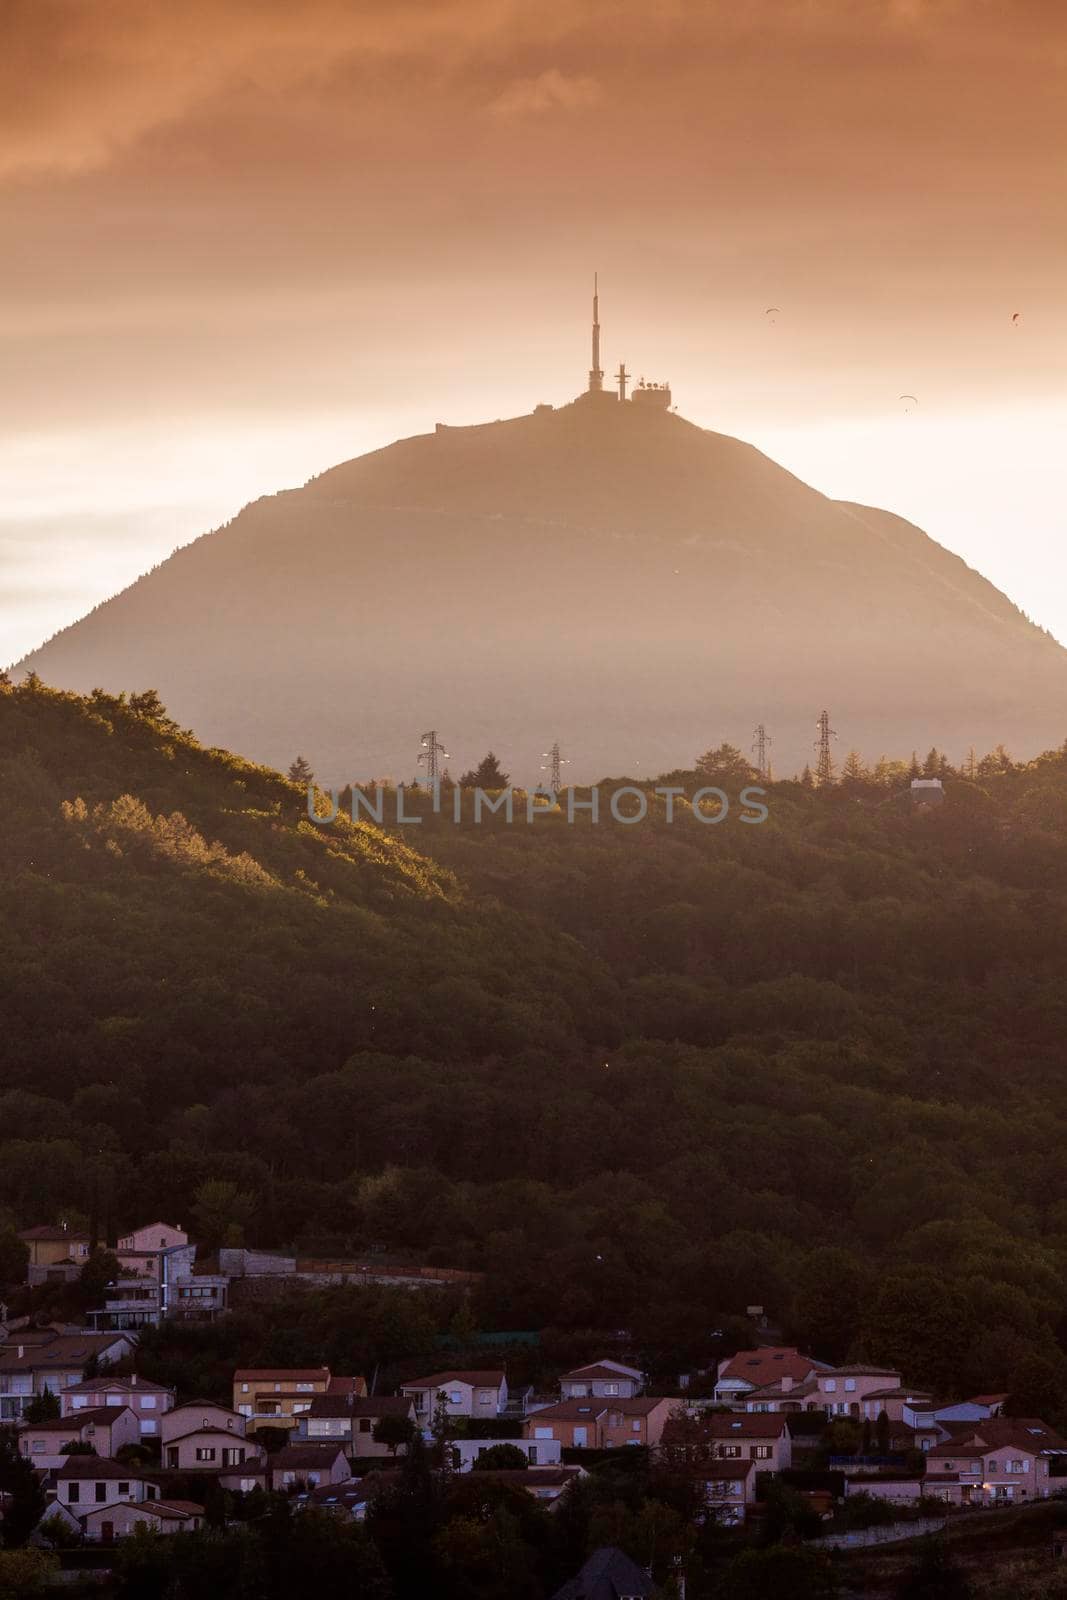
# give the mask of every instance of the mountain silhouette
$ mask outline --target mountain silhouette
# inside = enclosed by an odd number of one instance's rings
[[[541,751],[558,737],[577,781],[620,772],[644,777],[685,764],[723,737],[746,747],[755,722],[769,728],[776,771],[784,775],[809,759],[818,711],[828,706],[841,748],[899,755],[936,744],[955,756],[1004,741],[1019,756],[1062,742],[1067,721],[1067,653],[983,577],[916,527],[888,512],[828,499],[741,440],[701,429],[675,414],[588,395],[558,409],[406,439],[328,470],[299,489],[263,497],[55,637],[18,665],[65,689],[156,687],[171,713],[203,738],[280,767],[304,752],[322,781],[412,776],[422,731],[437,728],[459,771],[493,748],[518,781],[536,781]]]

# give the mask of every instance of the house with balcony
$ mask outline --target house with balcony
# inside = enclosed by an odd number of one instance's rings
[[[819,1372],[829,1370],[828,1365],[803,1354],[794,1347],[774,1347],[768,1346],[738,1352],[719,1363],[714,1392],[714,1404],[743,1407],[754,1390],[773,1388],[786,1379],[790,1380],[782,1395],[815,1378]],[[792,1409],[805,1409],[804,1400],[794,1395],[791,1405]],[[813,1410],[818,1404],[817,1398],[812,1405]]]
[[[98,1456],[111,1459],[122,1446],[140,1443],[140,1429],[134,1413],[126,1406],[113,1406],[81,1411],[76,1415],[40,1423],[26,1423],[18,1435],[18,1450],[35,1468],[52,1469],[62,1467],[68,1459],[68,1453],[62,1447],[71,1443],[90,1445]]]
[[[295,1435],[316,1396],[329,1395],[366,1396],[366,1383],[362,1377],[334,1376],[327,1367],[302,1369],[241,1369],[235,1372],[233,1382],[233,1408],[244,1419],[249,1433],[260,1427],[280,1427]]]
[[[175,1390],[152,1382],[136,1374],[120,1377],[100,1376],[71,1386],[60,1394],[61,1416],[75,1418],[82,1412],[101,1407],[126,1406],[133,1412],[138,1421],[141,1438],[159,1437],[161,1417],[175,1405]]]
[[[901,1385],[900,1370],[857,1363],[822,1370],[816,1376],[819,1404],[829,1417],[848,1416],[875,1421],[884,1407],[880,1399],[874,1398],[888,1389],[898,1389]]]
[[[337,1444],[353,1459],[387,1458],[406,1450],[403,1444],[395,1452],[388,1444],[375,1441],[374,1431],[383,1418],[402,1418],[416,1424],[415,1400],[410,1395],[382,1396],[333,1395],[327,1394],[313,1396],[309,1410],[299,1417],[296,1437],[300,1442]]]
[[[637,1397],[626,1399],[588,1397],[567,1400],[531,1413],[523,1422],[523,1440],[538,1445],[554,1441],[564,1448],[602,1449],[643,1446],[653,1448],[659,1445],[667,1421],[678,1402],[669,1398],[653,1397]]]
[[[0,1349],[0,1423],[17,1423],[34,1397],[48,1390],[56,1396],[82,1382],[86,1368],[92,1363],[116,1363],[131,1355],[135,1340],[128,1334],[100,1334],[86,1331],[62,1332],[55,1328],[18,1330]]]
[[[561,1399],[593,1397],[618,1398],[633,1398],[642,1392],[644,1385],[644,1376],[640,1371],[609,1359],[604,1359],[564,1374],[560,1378]]]
[[[980,1423],[955,1439],[932,1447],[926,1454],[926,1473],[922,1493],[944,1499],[951,1504],[1008,1505],[1049,1497],[1051,1457],[1067,1452],[1067,1442],[1040,1419],[996,1417]]]
[[[755,1502],[757,1468],[753,1460],[712,1458],[691,1470],[700,1487],[700,1499],[707,1519],[728,1527],[742,1526],[749,1509]]]
[[[506,1374],[501,1370],[450,1370],[411,1380],[400,1385],[400,1393],[414,1400],[417,1420],[423,1428],[430,1426],[439,1404],[447,1415],[485,1418],[498,1416],[505,1410],[508,1400]]]

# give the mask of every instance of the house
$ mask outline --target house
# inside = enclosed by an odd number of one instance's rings
[[[87,1456],[71,1456],[51,1473],[51,1477],[55,1487],[57,1503],[79,1517],[87,1511],[99,1506],[159,1499],[157,1487],[135,1469],[112,1460]]]
[[[884,1406],[872,1396],[889,1389],[900,1388],[902,1375],[898,1370],[861,1363],[823,1369],[816,1376],[819,1404],[826,1412],[827,1416],[848,1416],[875,1420]]]
[[[80,1411],[77,1415],[35,1424],[26,1424],[18,1435],[18,1451],[37,1468],[54,1468],[62,1466],[69,1458],[62,1447],[72,1442],[91,1445],[99,1457],[112,1458],[123,1445],[137,1444],[140,1440],[140,1429],[134,1413],[124,1405]]]
[[[818,1372],[827,1370],[826,1364],[803,1355],[794,1347],[774,1347],[768,1346],[739,1352],[719,1363],[714,1392],[714,1403],[741,1406],[752,1390],[776,1385],[784,1378],[791,1380],[791,1385],[804,1384]]]
[[[924,1494],[937,1496],[953,1504],[1008,1504],[1050,1496],[1050,1458],[1067,1450],[1067,1443],[1039,1419],[995,1417],[979,1424],[956,1439],[935,1446],[926,1453],[927,1470],[923,1485]]]
[[[406,1447],[401,1444],[395,1452],[388,1443],[379,1443],[374,1437],[374,1429],[383,1418],[404,1418],[414,1424],[416,1419],[414,1398],[405,1395],[369,1397],[325,1394],[314,1396],[308,1411],[300,1416],[297,1436],[302,1442],[337,1442],[352,1458],[381,1458],[404,1452]]]
[[[329,1484],[293,1495],[292,1505],[297,1509],[315,1508],[357,1521],[365,1520],[368,1508],[375,1496],[386,1491],[396,1483],[398,1474],[385,1470],[369,1472],[361,1479],[354,1479],[337,1484]]]
[[[561,1464],[562,1444],[558,1439],[522,1440],[503,1439],[487,1437],[478,1439],[463,1438],[449,1441],[454,1471],[462,1472],[479,1470],[480,1459],[487,1451],[501,1445],[510,1445],[519,1450],[526,1456],[531,1467],[555,1467]],[[506,1469],[486,1469],[491,1470],[510,1470]]]
[[[653,1600],[659,1592],[647,1573],[622,1551],[615,1547],[601,1547],[590,1556],[577,1575],[562,1586],[556,1593],[552,1600]]]
[[[80,1522],[86,1538],[107,1544],[135,1533],[142,1527],[161,1535],[197,1531],[204,1525],[204,1506],[184,1500],[167,1499],[137,1502],[127,1502],[95,1508],[81,1515]]]
[[[19,1237],[29,1248],[26,1283],[34,1285],[50,1281],[69,1281],[76,1278],[91,1254],[91,1241],[88,1234],[70,1229],[62,1223],[58,1225],[39,1225],[20,1232]]]
[[[615,1398],[631,1398],[639,1394],[645,1385],[643,1375],[639,1370],[623,1365],[612,1360],[605,1359],[564,1374],[560,1379],[561,1398],[566,1399],[593,1396]]]
[[[589,1397],[563,1401],[530,1414],[523,1423],[523,1439],[530,1442],[558,1441],[561,1447],[603,1449],[628,1446],[657,1446],[671,1412],[679,1403],[669,1398],[637,1397],[630,1399],[612,1399]]]
[[[968,1400],[951,1402],[938,1402],[930,1400],[919,1400],[913,1405],[904,1405],[903,1419],[916,1428],[935,1427],[944,1438],[951,1429],[988,1420],[1000,1414],[1007,1395],[976,1396]]]
[[[161,1222],[155,1222],[141,1227],[118,1239],[116,1253],[121,1261],[124,1255],[142,1256],[166,1251],[189,1243],[188,1234],[179,1227]]]
[[[207,1470],[216,1472],[260,1468],[265,1463],[266,1453],[264,1447],[253,1439],[221,1427],[197,1425],[187,1433],[173,1436],[163,1443],[162,1464],[169,1470],[196,1472]]]
[[[505,1373],[501,1370],[467,1371],[452,1371],[438,1372],[427,1377],[414,1379],[400,1385],[400,1393],[414,1399],[417,1419],[424,1428],[431,1423],[439,1402],[449,1416],[482,1417],[496,1417],[507,1405],[507,1385]]]
[[[210,1400],[194,1399],[169,1409],[160,1420],[160,1436],[164,1444],[185,1436],[195,1429],[212,1429],[226,1431],[243,1438],[247,1432],[245,1419],[228,1408]]]
[[[757,1466],[752,1460],[711,1460],[692,1468],[692,1475],[701,1487],[701,1498],[706,1510],[706,1517],[725,1526],[735,1526],[743,1524],[749,1508],[755,1501],[755,1489]]]
[[[932,1404],[933,1397],[931,1393],[912,1388],[902,1383],[881,1388],[869,1389],[862,1395],[860,1402],[862,1419],[876,1422],[883,1411],[891,1423],[912,1426],[908,1414],[925,1405]]]
[[[138,1420],[141,1438],[157,1436],[160,1430],[160,1418],[174,1405],[175,1391],[134,1374],[121,1377],[100,1377],[83,1381],[67,1388],[60,1394],[61,1416],[76,1417],[78,1413],[100,1407],[124,1406],[129,1408]]]
[[[233,1407],[245,1420],[249,1432],[260,1426],[281,1427],[295,1433],[300,1418],[308,1412],[315,1395],[366,1394],[366,1382],[360,1377],[334,1377],[327,1367],[300,1369],[241,1369],[235,1372],[233,1382]]]
[[[92,1362],[111,1363],[124,1359],[133,1349],[134,1341],[129,1334],[101,1334],[83,1331],[61,1332],[54,1328],[19,1330],[0,1350],[0,1423],[18,1422],[33,1397],[47,1390],[57,1395],[82,1381],[86,1367]]]
[[[304,1444],[286,1445],[271,1458],[271,1485],[275,1492],[283,1492],[298,1487],[310,1489],[337,1485],[351,1480],[352,1474],[346,1454],[340,1446],[328,1444]]]
[[[677,1414],[669,1418],[662,1434],[661,1455],[663,1459],[682,1463],[689,1467],[703,1466],[708,1461],[751,1461],[755,1470],[776,1473],[789,1469],[792,1464],[792,1442],[788,1416],[779,1414],[744,1413],[740,1414],[704,1413],[694,1418]]]

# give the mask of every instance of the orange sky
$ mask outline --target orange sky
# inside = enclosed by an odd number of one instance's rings
[[[1067,12],[1050,0],[544,0],[536,6],[489,0],[285,0],[8,0],[0,80],[0,358],[0,660],[13,657],[246,500],[437,419],[476,421],[567,398],[585,384],[590,271],[601,271],[605,364],[671,380],[685,416],[754,441],[825,491],[890,505],[982,568],[1032,614],[1067,640],[1067,516],[1059,466],[1067,407],[1063,389]]]

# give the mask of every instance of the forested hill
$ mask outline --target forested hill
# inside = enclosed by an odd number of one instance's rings
[[[122,1226],[155,1212],[185,1219],[197,1186],[214,1177],[237,1185],[234,1213],[250,1242],[387,1252],[486,1271],[475,1318],[493,1328],[630,1326],[658,1364],[706,1357],[709,1330],[756,1301],[820,1354],[902,1362],[910,1380],[953,1392],[1013,1390],[1028,1413],[1061,1416],[1067,1342],[1067,755],[1057,751],[1024,766],[993,757],[970,780],[948,773],[943,807],[916,815],[899,772],[862,773],[823,791],[775,782],[762,826],[654,816],[632,828],[549,817],[458,828],[428,809],[414,828],[308,824],[301,792],[276,774],[194,744],[153,699],[63,696],[34,685],[0,689],[1,868],[5,909],[0,1048],[0,1201],[21,1225],[89,1206],[92,1182]]]

